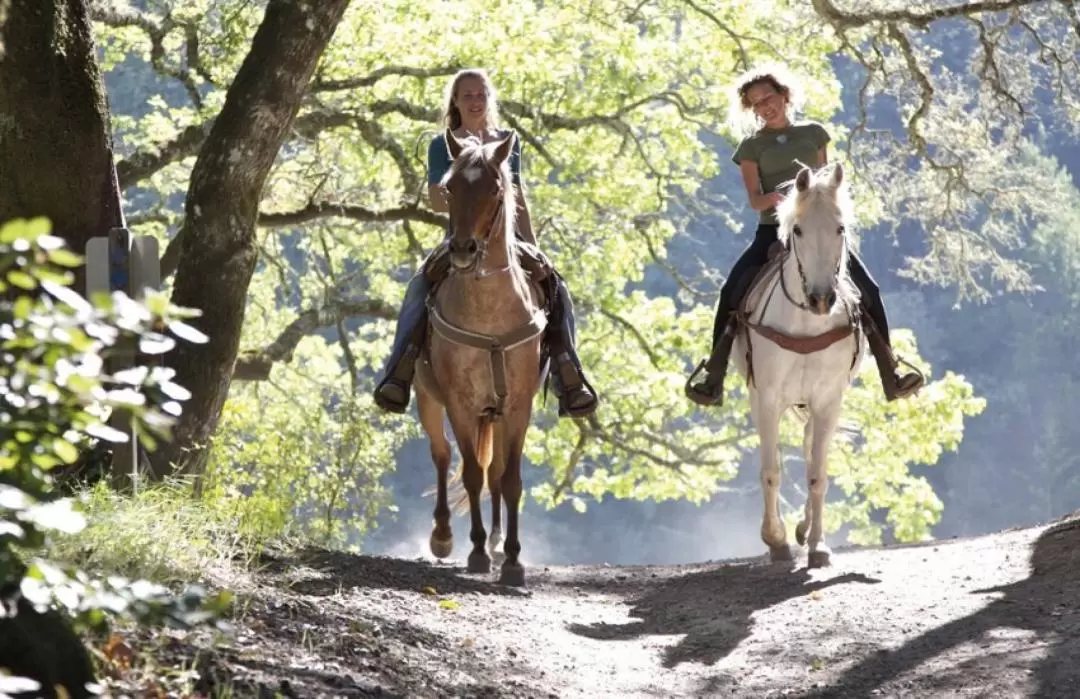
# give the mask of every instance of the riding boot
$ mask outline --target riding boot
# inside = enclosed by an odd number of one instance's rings
[[[722,405],[723,401],[724,385],[729,358],[736,332],[736,327],[734,322],[729,321],[720,336],[714,344],[709,358],[701,362],[687,381],[685,387],[685,393],[689,399],[701,405]],[[696,383],[692,383],[697,375],[704,367],[706,374],[704,379]]]
[[[384,370],[384,377],[377,386],[374,395],[374,401],[381,408],[389,412],[402,414],[407,411],[410,400],[412,383],[416,361],[419,357],[427,325],[427,312],[426,301],[431,285],[423,273],[418,273],[409,283],[399,316],[393,346]]]
[[[564,280],[556,274],[552,274],[555,278],[555,299],[551,321],[546,330],[545,336],[554,364],[552,374],[553,390],[559,401],[559,416],[578,418],[588,416],[596,410],[598,397],[586,378],[575,347],[575,328],[572,301]]]
[[[915,367],[905,362],[913,371],[900,374],[897,370],[902,359],[898,359],[893,352],[887,329],[882,330],[865,309],[862,313],[862,322],[866,331],[868,343],[878,368],[886,398],[890,402],[916,393],[925,384],[925,378]]]

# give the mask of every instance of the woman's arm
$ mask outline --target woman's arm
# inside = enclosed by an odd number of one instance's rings
[[[514,188],[515,192],[516,206],[516,227],[523,240],[536,246],[537,244],[531,221],[531,217],[523,187],[518,186]]]
[[[447,194],[441,183],[443,178],[450,168],[451,163],[444,137],[440,135],[431,140],[428,150],[428,195],[430,206],[433,211],[445,213],[449,210]]]
[[[446,213],[449,209],[445,190],[439,182],[428,186],[428,193],[430,206],[433,211]]]
[[[756,211],[762,211],[776,206],[783,201],[783,196],[778,192],[762,193],[758,164],[752,160],[744,160],[739,163],[749,203],[752,209]]]

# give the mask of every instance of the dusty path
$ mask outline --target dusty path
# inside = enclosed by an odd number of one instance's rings
[[[557,567],[529,570],[529,589],[524,592],[492,584],[493,576],[468,576],[455,566],[432,566],[425,562],[311,551],[291,560],[270,560],[239,608],[236,637],[198,660],[197,667],[219,689],[228,684],[234,696],[265,696],[275,690],[287,696],[516,697],[1045,697],[1080,697],[1080,659],[1080,591],[1080,519],[1041,527],[934,545],[839,551],[830,569],[808,572],[802,560],[792,569],[754,560],[671,567]],[[174,639],[168,648],[176,657],[193,654],[199,638]]]

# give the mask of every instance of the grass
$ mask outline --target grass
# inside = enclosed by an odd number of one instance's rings
[[[262,550],[269,545],[286,543],[286,533],[260,523],[258,502],[244,497],[203,499],[193,499],[189,486],[174,482],[143,489],[133,495],[118,494],[102,482],[76,494],[88,524],[80,533],[54,537],[49,554],[52,559],[70,563],[91,573],[143,578],[162,583],[199,580],[225,580],[250,570]]]

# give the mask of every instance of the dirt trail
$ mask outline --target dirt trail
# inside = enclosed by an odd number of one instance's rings
[[[271,560],[255,580],[236,619],[237,637],[198,659],[197,668],[218,687],[228,684],[234,696],[264,696],[276,690],[286,696],[517,697],[1035,697],[1044,698],[1080,696],[1080,630],[1080,519],[1066,519],[1052,525],[930,545],[837,551],[829,569],[806,571],[804,558],[793,567],[772,565],[758,559],[669,567],[531,567],[527,591],[494,585],[492,576],[465,575],[460,567],[312,550],[291,559]],[[177,657],[190,656],[203,641],[194,635],[170,641],[169,650]]]

